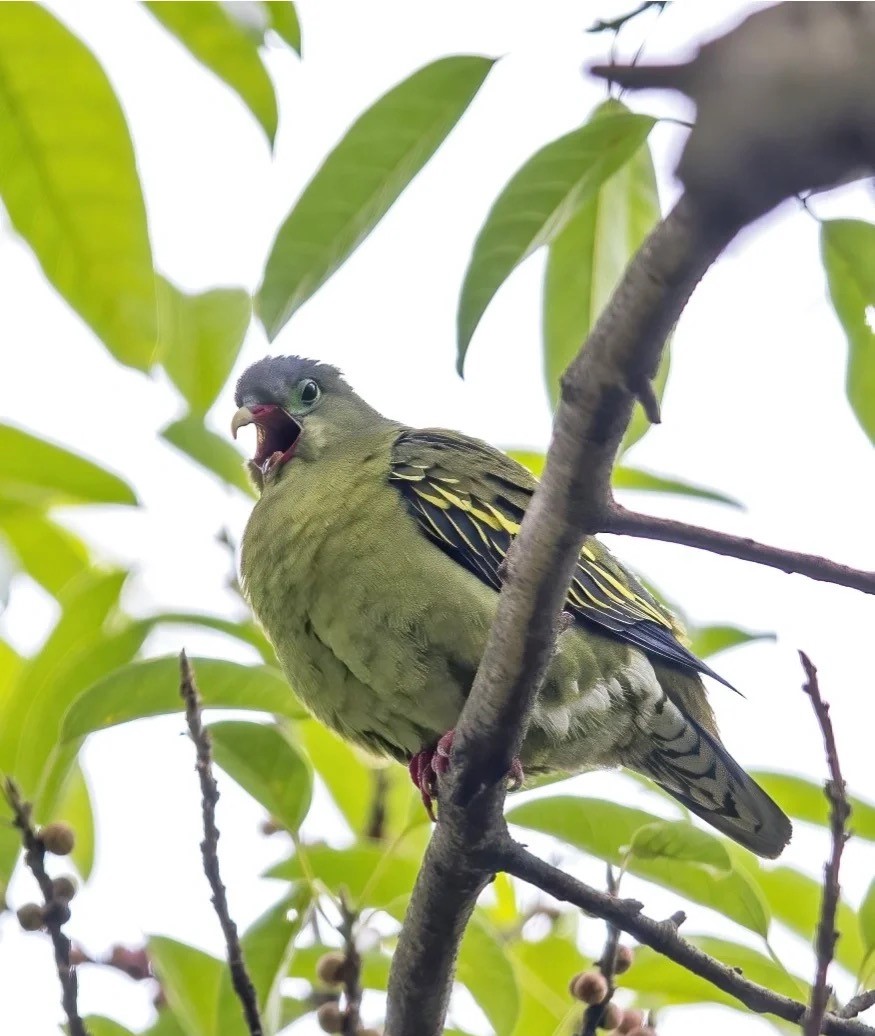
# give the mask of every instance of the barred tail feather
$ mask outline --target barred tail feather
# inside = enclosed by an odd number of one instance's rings
[[[635,768],[643,772],[694,813],[723,833],[760,856],[770,858],[778,857],[791,837],[792,829],[788,818],[772,799],[743,770],[717,738],[684,713],[667,698],[661,713],[655,717],[649,730],[650,750],[644,758],[636,761]]]

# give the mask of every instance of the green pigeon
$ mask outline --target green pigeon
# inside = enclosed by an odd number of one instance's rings
[[[238,381],[232,431],[255,424],[258,447],[248,469],[260,494],[242,538],[241,584],[252,609],[273,644],[285,674],[298,697],[316,717],[349,741],[407,764],[429,808],[437,789],[436,774],[447,767],[453,729],[475,676],[502,585],[503,562],[538,482],[528,470],[492,446],[449,429],[410,427],[381,415],[351,389],[336,367],[300,357],[266,357],[248,368]],[[512,777],[622,765],[647,776],[708,823],[760,856],[776,858],[790,838],[791,824],[777,805],[742,769],[721,743],[701,675],[724,681],[685,647],[678,622],[595,537],[585,541],[565,607],[572,619],[560,634]]]

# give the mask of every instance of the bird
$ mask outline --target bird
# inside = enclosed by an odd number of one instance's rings
[[[352,389],[335,365],[296,356],[263,357],[243,372],[236,387],[232,434],[250,424],[256,428],[256,451],[247,466],[258,495],[240,544],[241,589],[274,648],[281,668],[298,698],[316,718],[352,743],[407,765],[429,811],[451,754],[452,732],[474,680],[504,579],[503,564],[537,485],[534,474],[492,445],[449,429],[413,427],[383,416]],[[621,766],[646,776],[706,822],[761,857],[777,858],[791,837],[791,824],[780,808],[738,764],[721,742],[702,677],[725,681],[686,647],[680,623],[596,537],[585,539],[565,603],[566,616],[510,779]]]

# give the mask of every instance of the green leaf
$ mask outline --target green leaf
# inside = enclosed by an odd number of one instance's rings
[[[867,958],[875,951],[875,880],[873,878],[861,904],[858,917],[860,933],[862,937],[865,954]]]
[[[670,478],[643,470],[626,466],[616,466],[613,471],[612,482],[615,489],[621,489],[686,496],[724,504],[736,508],[743,508],[742,504],[734,498],[714,490],[676,479]]]
[[[89,789],[80,766],[75,761],[68,773],[58,804],[52,812],[51,819],[66,822],[75,832],[75,844],[71,857],[83,880],[88,881],[94,862],[95,840],[94,820]]]
[[[703,659],[725,650],[751,642],[767,640],[774,641],[776,638],[774,633],[749,631],[736,627],[725,625],[711,625],[688,629],[690,649],[698,658]]]
[[[266,874],[270,877],[296,881],[306,878],[309,873],[315,874],[321,883],[337,895],[345,887],[351,900],[360,908],[368,907],[397,910],[398,904],[411,894],[420,864],[419,857],[397,848],[387,852],[386,847],[378,843],[360,842],[349,848],[340,851],[321,844],[309,845],[300,850],[306,854],[306,865],[302,861],[299,853],[271,867]]]
[[[758,771],[750,774],[779,804],[791,817],[823,826],[829,825],[829,808],[823,785],[795,775],[766,771]],[[852,810],[848,825],[856,837],[875,842],[875,805],[850,794],[848,798]]]
[[[271,341],[292,315],[345,261],[376,226],[402,192],[431,157],[469,105],[495,62],[482,56],[455,56],[443,58],[421,69],[385,94],[360,116],[323,163],[284,222],[271,248],[257,308]]]
[[[133,490],[120,478],[87,459],[11,425],[0,423],[0,499],[41,507],[98,503],[135,505],[137,500]],[[0,25],[6,9],[0,4]]]
[[[579,1019],[580,1009],[569,997],[568,986],[572,977],[581,971],[584,963],[580,950],[572,939],[553,933],[538,941],[518,940],[508,943],[507,951],[513,965],[520,994],[520,1011],[513,1036],[527,1036],[534,1033],[570,1032],[570,1028],[561,1029],[563,1021],[568,1022],[570,1018]]]
[[[276,656],[267,638],[258,626],[250,620],[235,621],[201,613],[167,612],[151,616],[147,621],[154,625],[176,625],[187,626],[191,625],[219,631],[255,648],[267,664],[277,668]]]
[[[159,325],[159,358],[170,379],[183,396],[195,414],[202,415],[209,410],[228,378],[241,348],[251,317],[251,298],[245,290],[238,288],[219,288],[196,294],[183,293],[163,277],[158,277],[157,282]]]
[[[35,509],[17,504],[9,504],[0,500],[0,535],[11,549],[20,567],[51,594],[56,595],[72,580],[82,575],[90,565],[87,548],[79,538]]]
[[[122,723],[149,716],[177,713],[183,710],[179,691],[179,663],[175,655],[132,663],[117,670],[84,691],[65,715],[60,737],[65,741]],[[212,658],[191,659],[205,708],[235,708],[299,718],[303,715],[301,708],[279,670],[264,665],[250,666]]]
[[[672,859],[692,862],[712,867],[719,871],[726,872],[732,870],[732,863],[724,844],[719,838],[684,821],[658,821],[646,825],[635,832],[628,849],[630,855],[640,860],[659,859]]]
[[[272,146],[277,128],[277,105],[273,85],[260,57],[257,46],[251,37],[223,8],[221,3],[206,0],[196,3],[174,0],[146,1],[144,5],[158,21],[184,45],[191,55],[226,83],[244,102],[261,125]]]
[[[787,866],[783,866],[767,869],[756,864],[754,871],[756,881],[764,895],[774,918],[802,938],[810,945],[813,941],[821,910],[822,890],[820,881]],[[841,934],[835,948],[835,960],[851,974],[856,974],[864,956],[863,944],[859,935],[856,912],[845,900],[840,900],[837,912],[836,928]]]
[[[282,1011],[280,984],[285,977],[294,951],[294,941],[300,930],[310,899],[308,888],[302,886],[261,915],[246,931],[241,938],[242,951],[247,970],[255,989],[260,1015],[267,1034],[279,1032]],[[225,968],[223,973],[219,994],[218,1017],[220,1025],[216,1036],[245,1036],[249,1031],[245,1025],[239,1000],[234,990],[229,969]]]
[[[729,994],[658,953],[644,946],[636,948],[632,967],[623,975],[622,986],[643,994],[642,1002],[648,1007],[711,1002],[725,1005],[746,1012],[747,1008]],[[803,992],[807,988],[805,983],[787,972],[771,959],[748,947],[728,940],[706,937],[687,936],[688,940],[702,950],[730,967],[739,968],[746,978],[763,985],[784,996],[807,999]]]
[[[137,1036],[134,1032],[112,1019],[101,1016],[89,1015],[83,1019],[85,1029],[90,1036]]]
[[[519,1013],[519,996],[514,970],[497,935],[485,920],[475,916],[470,921],[461,944],[457,965],[457,977],[468,989],[489,1020],[497,1036],[511,1036]]]
[[[625,113],[597,115],[581,127],[543,147],[513,176],[493,205],[476,241],[463,284],[457,319],[458,345],[457,369],[461,373],[472,336],[490,301],[515,268],[538,248],[554,240],[612,173],[631,158],[645,140],[654,122],[653,118]]]
[[[121,107],[99,63],[81,42],[38,3],[0,4],[0,191],[13,226],[32,248],[48,280],[90,326],[118,361],[145,371],[151,366],[157,335],[154,277],[145,211],[132,145]]]
[[[581,850],[619,866],[624,860],[624,849],[631,844],[637,831],[646,825],[661,822],[661,818],[647,812],[596,799],[564,796],[556,796],[522,804],[508,811],[508,822],[531,828],[553,836]],[[628,872],[676,891],[690,900],[715,910],[758,934],[765,936],[768,930],[769,918],[765,900],[753,880],[742,870],[734,869],[726,873],[716,873],[712,867],[681,860],[632,858],[627,861]]]
[[[264,6],[267,12],[271,28],[301,57],[302,51],[301,28],[295,5],[291,0],[266,0]]]
[[[227,966],[225,962],[190,946],[162,936],[152,936],[148,942],[148,952],[171,1010],[179,1021],[187,1036],[224,1036],[224,1030],[220,1028],[219,1007],[219,994]]]
[[[875,225],[862,220],[824,220],[821,226],[821,251],[830,294],[835,311],[847,337],[849,350],[846,386],[847,395],[859,424],[875,444],[875,330],[872,325],[875,314]]]
[[[195,415],[189,415],[164,428],[160,434],[167,442],[193,459],[204,468],[214,473],[223,481],[252,497],[256,495],[244,467],[244,459],[230,442],[205,427],[201,418]]]
[[[660,217],[660,208],[655,173],[649,147],[639,142],[637,150],[584,201],[550,245],[545,273],[543,308],[544,370],[549,395],[554,408],[559,403],[559,378],[579,350],[614,291],[629,261]],[[597,108],[590,121],[632,114],[621,102],[612,99]]]
[[[241,721],[227,721],[213,724],[209,728],[213,743],[213,753],[216,763],[262,805],[286,830],[296,833],[308,812],[312,795],[312,774],[306,761],[277,726]]]

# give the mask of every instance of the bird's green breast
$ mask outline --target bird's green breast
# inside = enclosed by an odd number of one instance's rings
[[[254,611],[274,645],[283,668],[296,694],[318,717],[344,735],[377,750],[401,757],[414,753],[454,725],[475,672],[494,607],[495,593],[448,559],[423,537],[396,490],[388,482],[390,438],[320,459],[317,465],[293,459],[275,485],[268,486],[253,512],[244,535],[241,564],[243,585]]]

